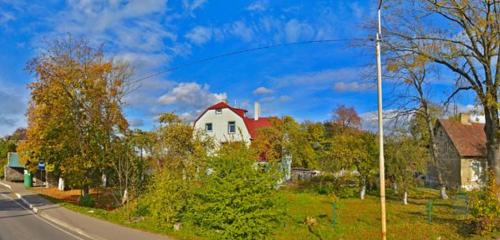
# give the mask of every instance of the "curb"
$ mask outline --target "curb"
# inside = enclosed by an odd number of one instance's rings
[[[14,193],[17,198],[19,199],[27,206],[34,211],[36,215],[37,213],[38,215],[39,209],[32,204],[29,203],[26,199],[22,197],[22,195],[16,192],[14,192],[11,186],[1,181],[0,180],[0,185],[1,185],[9,189],[10,189],[10,191]]]
[[[8,188],[12,191],[13,191],[11,186],[2,182],[3,181],[0,181],[0,185],[2,185],[7,188]]]
[[[1,181],[0,180],[0,185],[1,185],[11,190],[12,193],[26,205],[37,215],[61,227],[68,229],[81,235],[87,238],[95,240],[107,240],[105,239],[100,237],[94,236],[86,232],[79,228],[73,226],[62,221],[47,214],[46,214],[38,208],[28,202],[22,195],[18,193],[13,191],[12,186],[9,185]]]

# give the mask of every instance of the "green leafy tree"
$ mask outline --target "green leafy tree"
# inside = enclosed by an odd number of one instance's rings
[[[408,204],[408,194],[409,190],[416,186],[417,182],[416,174],[424,172],[429,155],[427,149],[421,143],[410,136],[406,133],[400,133],[397,135],[391,136],[387,141],[385,145],[387,172],[389,176],[394,182],[399,187],[402,189],[402,194],[403,204]]]
[[[354,171],[358,174],[360,199],[364,199],[367,186],[376,172],[377,166],[377,152],[375,136],[374,134],[361,130],[361,120],[354,109],[343,106],[340,106],[334,110],[332,122],[329,123],[328,132],[328,140],[324,143],[325,149],[321,158],[321,167],[324,171],[336,174],[347,174]]]
[[[192,189],[200,174],[204,172],[208,152],[213,152],[214,146],[213,139],[195,132],[192,125],[182,122],[180,118],[173,113],[163,113],[159,119],[161,125],[152,132],[150,136],[141,136],[140,139],[145,149],[149,149],[150,153],[151,162],[154,167],[155,171],[152,181],[139,203],[139,209],[146,209],[145,215],[152,218],[155,223],[160,227],[171,227],[176,223],[180,221],[187,207],[188,202],[193,196]]]
[[[280,198],[276,189],[280,176],[277,166],[271,163],[262,166],[256,165],[257,155],[241,143],[232,143],[222,147],[216,155],[210,157],[207,167],[207,174],[201,177],[201,185],[194,190],[194,196],[187,217],[191,223],[202,229],[202,234],[217,239],[269,239],[271,234],[282,221],[284,214],[283,202]]]
[[[9,140],[7,140],[4,138],[0,138],[0,178],[1,178],[5,177],[3,175],[4,173],[3,168],[7,163],[7,156],[9,152],[15,152],[16,150],[16,145],[13,141]]]
[[[500,230],[500,204],[497,199],[498,190],[494,178],[490,176],[487,183],[488,187],[479,190],[475,190],[471,192],[468,202],[468,206],[470,209],[470,222],[473,229],[472,229],[475,233],[483,235],[490,232]],[[488,174],[492,175],[491,170]]]
[[[343,129],[340,134],[336,134],[329,142],[329,146],[322,160],[322,169],[330,172],[347,174],[352,171],[356,171],[358,176],[360,198],[364,200],[367,186],[373,176],[375,176],[377,168],[377,152],[375,136],[373,134],[359,130],[353,129]]]

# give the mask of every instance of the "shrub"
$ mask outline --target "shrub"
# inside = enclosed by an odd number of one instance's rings
[[[175,223],[180,221],[182,214],[186,207],[191,194],[190,190],[189,181],[184,180],[179,176],[168,169],[164,169],[156,173],[152,180],[152,183],[144,196],[138,204],[135,215],[151,217],[158,227],[166,227],[171,228]]]
[[[470,218],[471,223],[474,233],[482,235],[496,230],[500,230],[500,204],[497,198],[496,186],[494,176],[493,174],[489,174],[488,181],[488,185],[480,190],[476,190],[470,193],[469,202],[468,202],[470,211],[471,219]]]
[[[0,157],[0,179],[3,179],[4,177],[4,168],[6,164],[6,160],[4,160],[4,159]]]
[[[320,194],[325,195],[335,194],[337,196],[341,198],[348,198],[357,196],[359,193],[359,182],[358,177],[348,174],[340,176],[336,176],[330,175],[316,177],[312,179],[308,182],[303,184],[305,188],[314,189],[314,191]]]
[[[88,195],[81,196],[79,199],[79,205],[86,207],[94,207],[95,205],[95,201],[92,197],[91,195],[87,194]]]
[[[199,233],[215,239],[265,239],[279,226],[284,216],[284,201],[280,198],[276,189],[280,175],[276,167],[270,163],[263,167],[255,163],[256,157],[244,144],[233,144],[223,146],[216,156],[211,157],[208,162],[208,169],[207,174],[201,177],[201,186],[195,189],[193,201],[186,217],[190,223],[203,230]]]

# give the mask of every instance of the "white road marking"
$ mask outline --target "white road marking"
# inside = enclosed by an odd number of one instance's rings
[[[40,220],[46,223],[54,228],[67,234],[71,236],[76,239],[81,240],[86,240],[64,229],[41,217],[37,215],[31,210],[27,208],[21,204],[11,197],[7,195],[2,193],[3,194],[0,194],[2,196],[5,198],[12,200],[14,202],[22,208],[28,211],[34,216]]]

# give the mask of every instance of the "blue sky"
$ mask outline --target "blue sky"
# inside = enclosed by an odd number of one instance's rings
[[[0,0],[0,118],[0,135],[10,133],[17,127],[26,125],[25,112],[30,97],[26,85],[33,79],[24,69],[26,62],[35,55],[45,39],[50,39],[70,34],[87,38],[93,45],[104,44],[108,56],[131,62],[135,69],[135,79],[185,63],[236,50],[301,41],[332,39],[354,39],[366,36],[361,24],[375,20],[376,0],[286,1],[256,0],[245,1],[195,0],[162,1],[158,0],[103,1],[91,0],[46,1],[35,3],[31,1]],[[141,81],[136,90],[127,96],[126,114],[132,126],[149,129],[155,124],[154,118],[163,111],[174,111],[189,120],[210,104],[224,98],[231,104],[251,110],[254,102],[259,100],[264,115],[290,115],[299,120],[325,120],[330,118],[332,109],[341,104],[353,106],[368,122],[376,108],[376,92],[373,77],[374,50],[352,48],[349,40],[330,43],[300,45],[269,49],[231,56],[183,68]],[[436,85],[436,99],[448,90],[450,84]],[[467,105],[471,99],[461,100],[460,104]],[[387,81],[386,86],[390,88],[391,83]]]

